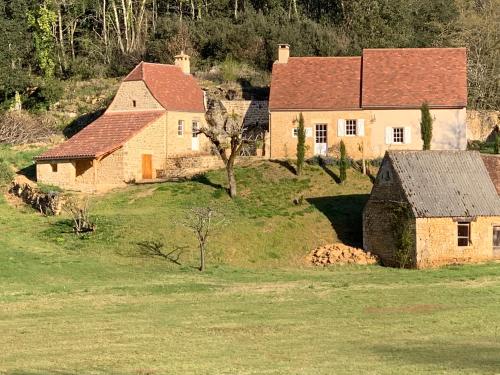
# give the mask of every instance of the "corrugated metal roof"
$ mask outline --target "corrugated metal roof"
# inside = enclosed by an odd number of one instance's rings
[[[387,155],[401,181],[403,189],[416,217],[464,217],[487,216],[500,216],[500,198],[497,193],[479,153],[472,151],[388,151]]]

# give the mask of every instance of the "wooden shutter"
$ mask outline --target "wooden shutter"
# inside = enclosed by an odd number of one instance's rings
[[[404,127],[404,138],[403,140],[404,144],[410,144],[411,142],[411,127]]]
[[[343,119],[338,119],[337,126],[338,124],[338,136],[341,137],[345,136],[345,120]]]
[[[364,136],[365,134],[365,120],[363,119],[358,119],[357,122],[357,135],[360,136]]]
[[[393,142],[393,129],[390,127],[386,127],[385,130],[385,143],[388,144],[392,144]]]

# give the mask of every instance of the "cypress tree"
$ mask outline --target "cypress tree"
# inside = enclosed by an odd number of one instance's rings
[[[432,130],[432,126],[433,120],[430,113],[429,107],[427,102],[424,102],[421,107],[421,120],[420,124],[421,128],[421,136],[423,143],[423,150],[431,150]]]
[[[340,172],[339,177],[341,183],[343,183],[347,178],[347,173],[348,163],[346,150],[344,142],[341,139],[340,144],[340,151],[339,168]]]
[[[297,143],[297,167],[296,169],[297,175],[301,175],[303,169],[305,156],[305,137],[306,139],[305,131],[303,114],[300,113],[298,122]]]
[[[496,132],[494,144],[494,154],[500,154],[500,130]]]

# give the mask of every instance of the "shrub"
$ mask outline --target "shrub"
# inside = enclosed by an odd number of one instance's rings
[[[11,167],[6,161],[2,160],[0,160],[0,186],[8,184],[12,181],[14,177],[14,173]]]
[[[63,206],[63,209],[68,213],[71,218],[73,222],[73,229],[75,234],[79,235],[95,231],[96,225],[92,217],[91,218],[89,199],[80,201],[75,198],[69,198]]]
[[[340,170],[339,177],[341,183],[345,182],[347,178],[347,168],[349,167],[349,163],[347,157],[346,149],[345,145],[343,141],[340,141],[340,155],[339,166]]]

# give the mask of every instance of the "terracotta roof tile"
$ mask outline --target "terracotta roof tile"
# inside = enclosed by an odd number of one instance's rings
[[[165,114],[165,111],[159,111],[127,112],[114,112],[106,113],[65,142],[39,156],[36,160],[72,159],[83,158],[96,158],[111,152],[117,149],[141,130]]]
[[[426,100],[431,107],[464,107],[467,103],[467,81],[466,48],[411,48],[406,49],[363,49],[362,84],[362,107],[418,107]]]
[[[287,63],[275,63],[273,67],[270,98],[269,106],[271,110],[282,109],[351,109],[360,107],[360,91],[361,57],[290,57]]]
[[[132,81],[143,80],[151,93],[162,106],[167,110],[193,112],[205,112],[204,103],[204,93],[193,76],[188,74],[184,74],[179,67],[172,65],[147,63],[142,61],[123,81]]]

